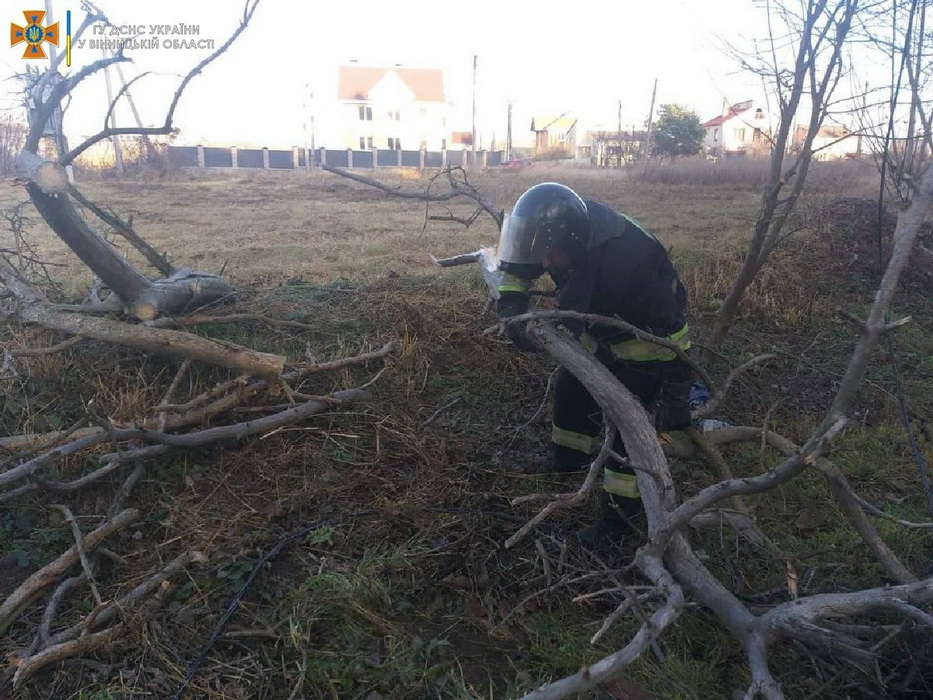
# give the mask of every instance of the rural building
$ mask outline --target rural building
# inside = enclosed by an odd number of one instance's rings
[[[589,141],[590,147],[588,155],[592,164],[598,167],[611,167],[616,168],[634,162],[643,155],[647,131],[621,131],[602,130],[600,131],[588,132],[585,138]]]
[[[707,155],[728,157],[733,156],[765,156],[770,152],[770,137],[776,124],[767,110],[752,100],[730,105],[725,103],[722,114],[702,124],[706,131],[704,148]]]
[[[450,104],[446,101],[442,71],[438,69],[422,69],[399,67],[372,67],[357,65],[341,65],[338,70],[337,101],[332,121],[339,125],[339,143],[328,142],[327,147],[364,150],[373,148],[395,150],[441,149],[450,147]]]
[[[563,153],[568,157],[575,157],[576,153],[577,129],[577,118],[565,114],[558,116],[534,116],[531,123],[531,131],[535,133],[535,156]]]
[[[836,160],[848,157],[854,157],[859,150],[858,137],[850,132],[844,127],[836,125],[824,125],[819,130],[812,142],[813,158],[817,160]],[[805,126],[796,126],[792,141],[792,150],[796,151],[800,149],[806,138],[808,130]]]

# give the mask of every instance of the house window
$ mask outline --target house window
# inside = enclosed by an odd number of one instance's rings
[[[372,121],[372,107],[364,105],[359,105],[358,111],[359,115],[359,120],[366,121]]]
[[[713,129],[713,141],[718,143],[719,139],[719,128],[717,127]]]
[[[742,128],[736,130],[736,137],[739,142],[744,142],[745,140],[745,130],[746,129]]]
[[[388,150],[401,150],[401,143],[400,138],[396,138],[388,137]]]
[[[388,119],[392,121],[400,121],[400,110],[390,110],[388,113]]]
[[[424,120],[427,116],[428,112],[426,108],[421,108],[420,111],[420,117]]]
[[[757,120],[764,119],[764,114],[763,109],[759,108],[757,108],[755,112],[755,117],[753,117]]]
[[[360,146],[360,150],[367,150],[372,149],[373,145],[373,140],[372,136],[366,137],[361,136],[359,140]]]

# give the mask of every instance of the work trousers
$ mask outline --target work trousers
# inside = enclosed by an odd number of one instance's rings
[[[587,389],[566,369],[561,367],[556,378],[552,430],[552,465],[555,471],[568,472],[582,469],[591,461],[602,427],[602,411]],[[661,392],[662,362],[618,362],[608,366],[615,376],[625,385],[650,413]],[[625,516],[635,516],[643,511],[634,470],[627,464],[610,460],[604,468],[603,488]],[[621,456],[626,456],[624,444],[617,434],[613,450]]]

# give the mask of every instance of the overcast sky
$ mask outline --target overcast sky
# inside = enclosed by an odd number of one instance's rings
[[[477,0],[461,3],[426,0],[316,2],[262,0],[251,25],[232,48],[192,83],[178,107],[175,124],[182,129],[179,142],[284,147],[303,144],[305,116],[302,106],[334,95],[337,65],[354,59],[363,64],[443,68],[447,98],[456,104],[455,130],[471,129],[472,61],[478,55],[477,89],[478,126],[486,144],[492,136],[504,139],[508,100],[514,101],[514,132],[517,142],[534,114],[570,112],[586,127],[615,128],[621,99],[623,128],[642,125],[647,116],[653,82],[658,81],[657,104],[680,103],[694,108],[704,120],[718,114],[724,98],[734,103],[761,95],[760,81],[738,73],[736,63],[723,49],[723,39],[742,43],[760,23],[761,13],[750,0],[666,0],[610,2],[595,0],[560,3]],[[153,39],[151,25],[198,25],[199,34],[185,39],[224,41],[243,14],[240,0],[197,2],[190,0],[99,0],[98,5],[115,25],[145,25],[140,39]],[[135,61],[122,67],[127,80],[146,70],[161,76],[145,79],[131,90],[146,125],[160,123],[175,78],[208,54],[209,50],[164,48],[127,52]],[[100,129],[107,101],[103,79],[89,80],[74,97],[66,118],[66,129],[72,142]],[[73,30],[82,16],[78,0],[52,0],[54,19],[64,24],[66,10],[73,10]],[[5,48],[1,70],[7,77],[23,69],[22,47]],[[74,47],[72,69],[100,57],[100,50]],[[7,21],[22,23],[21,6],[6,1]],[[131,125],[131,113],[124,108],[118,115],[121,125]]]

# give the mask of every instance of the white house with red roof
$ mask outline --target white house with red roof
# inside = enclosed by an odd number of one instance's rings
[[[706,154],[714,156],[752,156],[767,155],[770,151],[770,137],[777,124],[765,108],[752,100],[730,105],[725,103],[722,114],[702,124],[706,131],[704,146]]]
[[[445,98],[442,70],[400,67],[375,67],[352,64],[339,66],[336,101],[332,122],[336,125],[325,144],[329,148],[412,150],[424,149],[435,150],[451,147],[450,105]]]

